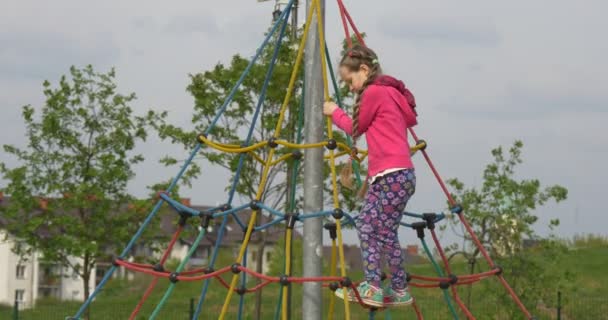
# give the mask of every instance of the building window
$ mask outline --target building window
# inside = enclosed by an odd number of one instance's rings
[[[272,256],[272,252],[267,252],[266,255],[266,260],[267,262],[271,261]]]
[[[19,289],[17,290],[15,290],[15,301],[18,302],[24,302],[25,292],[25,290]]]
[[[16,270],[16,278],[19,279],[24,279],[25,277],[25,265],[17,265]]]

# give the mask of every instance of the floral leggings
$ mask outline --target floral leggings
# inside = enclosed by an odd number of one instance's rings
[[[362,252],[365,277],[368,283],[378,288],[381,288],[381,257],[383,256],[390,269],[392,286],[393,290],[401,290],[407,287],[403,265],[403,256],[398,236],[399,225],[407,202],[414,193],[416,180],[414,169],[407,169],[387,174],[377,179],[369,188],[365,197],[365,201],[362,211],[356,218],[356,224]]]

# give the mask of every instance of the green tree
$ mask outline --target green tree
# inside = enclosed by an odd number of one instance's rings
[[[519,295],[525,297],[527,302],[534,304],[542,294],[549,292],[554,293],[555,285],[559,284],[558,279],[564,274],[550,272],[542,263],[551,264],[551,259],[542,259],[543,256],[559,255],[565,248],[553,239],[539,239],[532,228],[538,219],[536,209],[550,201],[561,202],[567,198],[567,189],[558,185],[543,187],[538,179],[515,179],[516,167],[523,162],[521,158],[523,145],[522,141],[516,141],[509,149],[507,155],[501,146],[492,150],[493,162],[486,166],[481,187],[468,188],[456,178],[448,181],[455,191],[453,195],[457,202],[462,205],[464,212],[474,231],[484,247],[488,250],[491,256],[501,264],[508,279],[517,282],[515,288]],[[452,218],[452,228],[463,238],[462,244],[456,244],[450,248],[450,259],[460,255],[465,257],[469,264],[469,272],[474,273],[478,268],[478,260],[480,252],[457,218]],[[533,250],[523,245],[524,239],[539,243]],[[504,290],[489,290],[488,295],[504,297]],[[549,221],[551,229],[559,224],[559,219]],[[471,288],[469,285],[468,300],[469,305],[471,297]],[[539,250],[540,254],[529,254]]]
[[[70,67],[70,77],[62,76],[56,87],[46,80],[43,85],[46,100],[39,115],[31,105],[24,106],[22,113],[26,128],[27,145],[22,149],[9,144],[3,146],[5,152],[16,157],[19,162],[18,167],[10,168],[4,163],[0,163],[0,171],[8,183],[4,191],[11,196],[9,204],[2,209],[9,233],[28,245],[15,248],[19,253],[26,256],[34,250],[42,253],[45,260],[73,269],[83,281],[83,292],[85,300],[90,294],[88,284],[97,261],[108,258],[108,252],[116,252],[130,238],[149,209],[145,202],[134,201],[127,193],[127,183],[134,177],[133,166],[145,160],[141,155],[132,153],[137,143],[145,140],[147,133],[146,123],[153,118],[163,117],[151,112],[144,117],[135,116],[129,104],[136,98],[134,93],[125,95],[117,92],[114,70],[104,73],[98,73],[89,65],[82,69]]]

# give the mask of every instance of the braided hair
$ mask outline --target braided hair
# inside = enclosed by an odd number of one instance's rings
[[[356,147],[358,139],[361,135],[359,131],[359,118],[362,96],[367,87],[372,84],[381,73],[381,68],[378,62],[378,58],[375,52],[367,47],[360,45],[355,45],[346,52],[340,63],[340,67],[344,67],[352,72],[356,72],[360,70],[362,65],[366,65],[369,69],[369,73],[367,78],[358,91],[353,108],[352,132],[353,144],[353,153],[356,153]],[[352,178],[352,169],[350,165],[345,165],[341,173],[341,184],[350,189],[354,188]],[[367,183],[364,183],[357,196],[362,199],[367,189]]]
[[[370,71],[368,77],[357,94],[353,108],[353,128],[352,132],[353,144],[355,147],[357,140],[361,135],[358,130],[359,122],[359,117],[362,95],[369,85],[373,83],[376,78],[381,74],[381,70],[376,53],[367,47],[359,45],[355,45],[346,52],[340,63],[340,67],[345,67],[349,70],[354,72],[359,71],[362,65],[366,65]]]

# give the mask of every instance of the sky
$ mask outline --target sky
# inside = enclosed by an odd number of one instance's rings
[[[523,162],[516,175],[523,179],[537,178],[545,185],[560,184],[569,190],[568,200],[558,204],[550,204],[536,210],[540,218],[535,228],[540,235],[548,235],[547,221],[558,217],[562,223],[555,231],[562,238],[584,233],[607,235],[608,217],[603,199],[606,186],[608,155],[608,65],[608,42],[604,40],[608,22],[605,18],[608,2],[596,0],[574,1],[492,1],[466,0],[455,2],[433,1],[384,0],[380,1],[344,1],[360,30],[367,32],[369,46],[378,52],[384,71],[402,79],[416,96],[420,116],[417,134],[429,143],[428,152],[444,178],[457,177],[471,187],[481,184],[483,168],[491,159],[490,150],[500,145],[507,147],[517,140],[524,141]],[[219,62],[228,62],[233,54],[253,55],[270,23],[274,2],[236,1],[69,1],[2,0],[0,8],[0,144],[25,145],[21,106],[29,104],[39,109],[43,105],[42,84],[45,79],[54,83],[74,65],[80,67],[90,63],[100,72],[116,67],[119,90],[124,93],[135,92],[138,98],[132,105],[138,114],[150,109],[169,111],[169,120],[177,125],[191,129],[192,98],[185,90],[191,74],[207,70]],[[147,194],[146,186],[172,177],[178,169],[162,167],[157,161],[166,154],[188,155],[182,148],[152,138],[137,148],[147,160],[136,168],[137,175],[128,190],[139,197]],[[201,178],[189,189],[181,191],[196,204],[212,205],[224,202],[229,173],[207,165]],[[416,195],[409,203],[408,210],[419,212],[439,211],[445,208],[445,198],[421,157],[415,157],[418,177]],[[337,52],[343,35],[336,3],[328,0],[326,11],[327,38],[331,51]],[[404,229],[400,235],[405,242],[415,242],[414,232]],[[15,167],[15,159],[0,151],[0,161]],[[345,238],[348,243],[356,240],[355,233],[349,232]],[[452,235],[446,234],[444,240],[453,241]],[[300,11],[300,22],[304,21],[304,10]],[[0,179],[0,188],[7,183]]]

